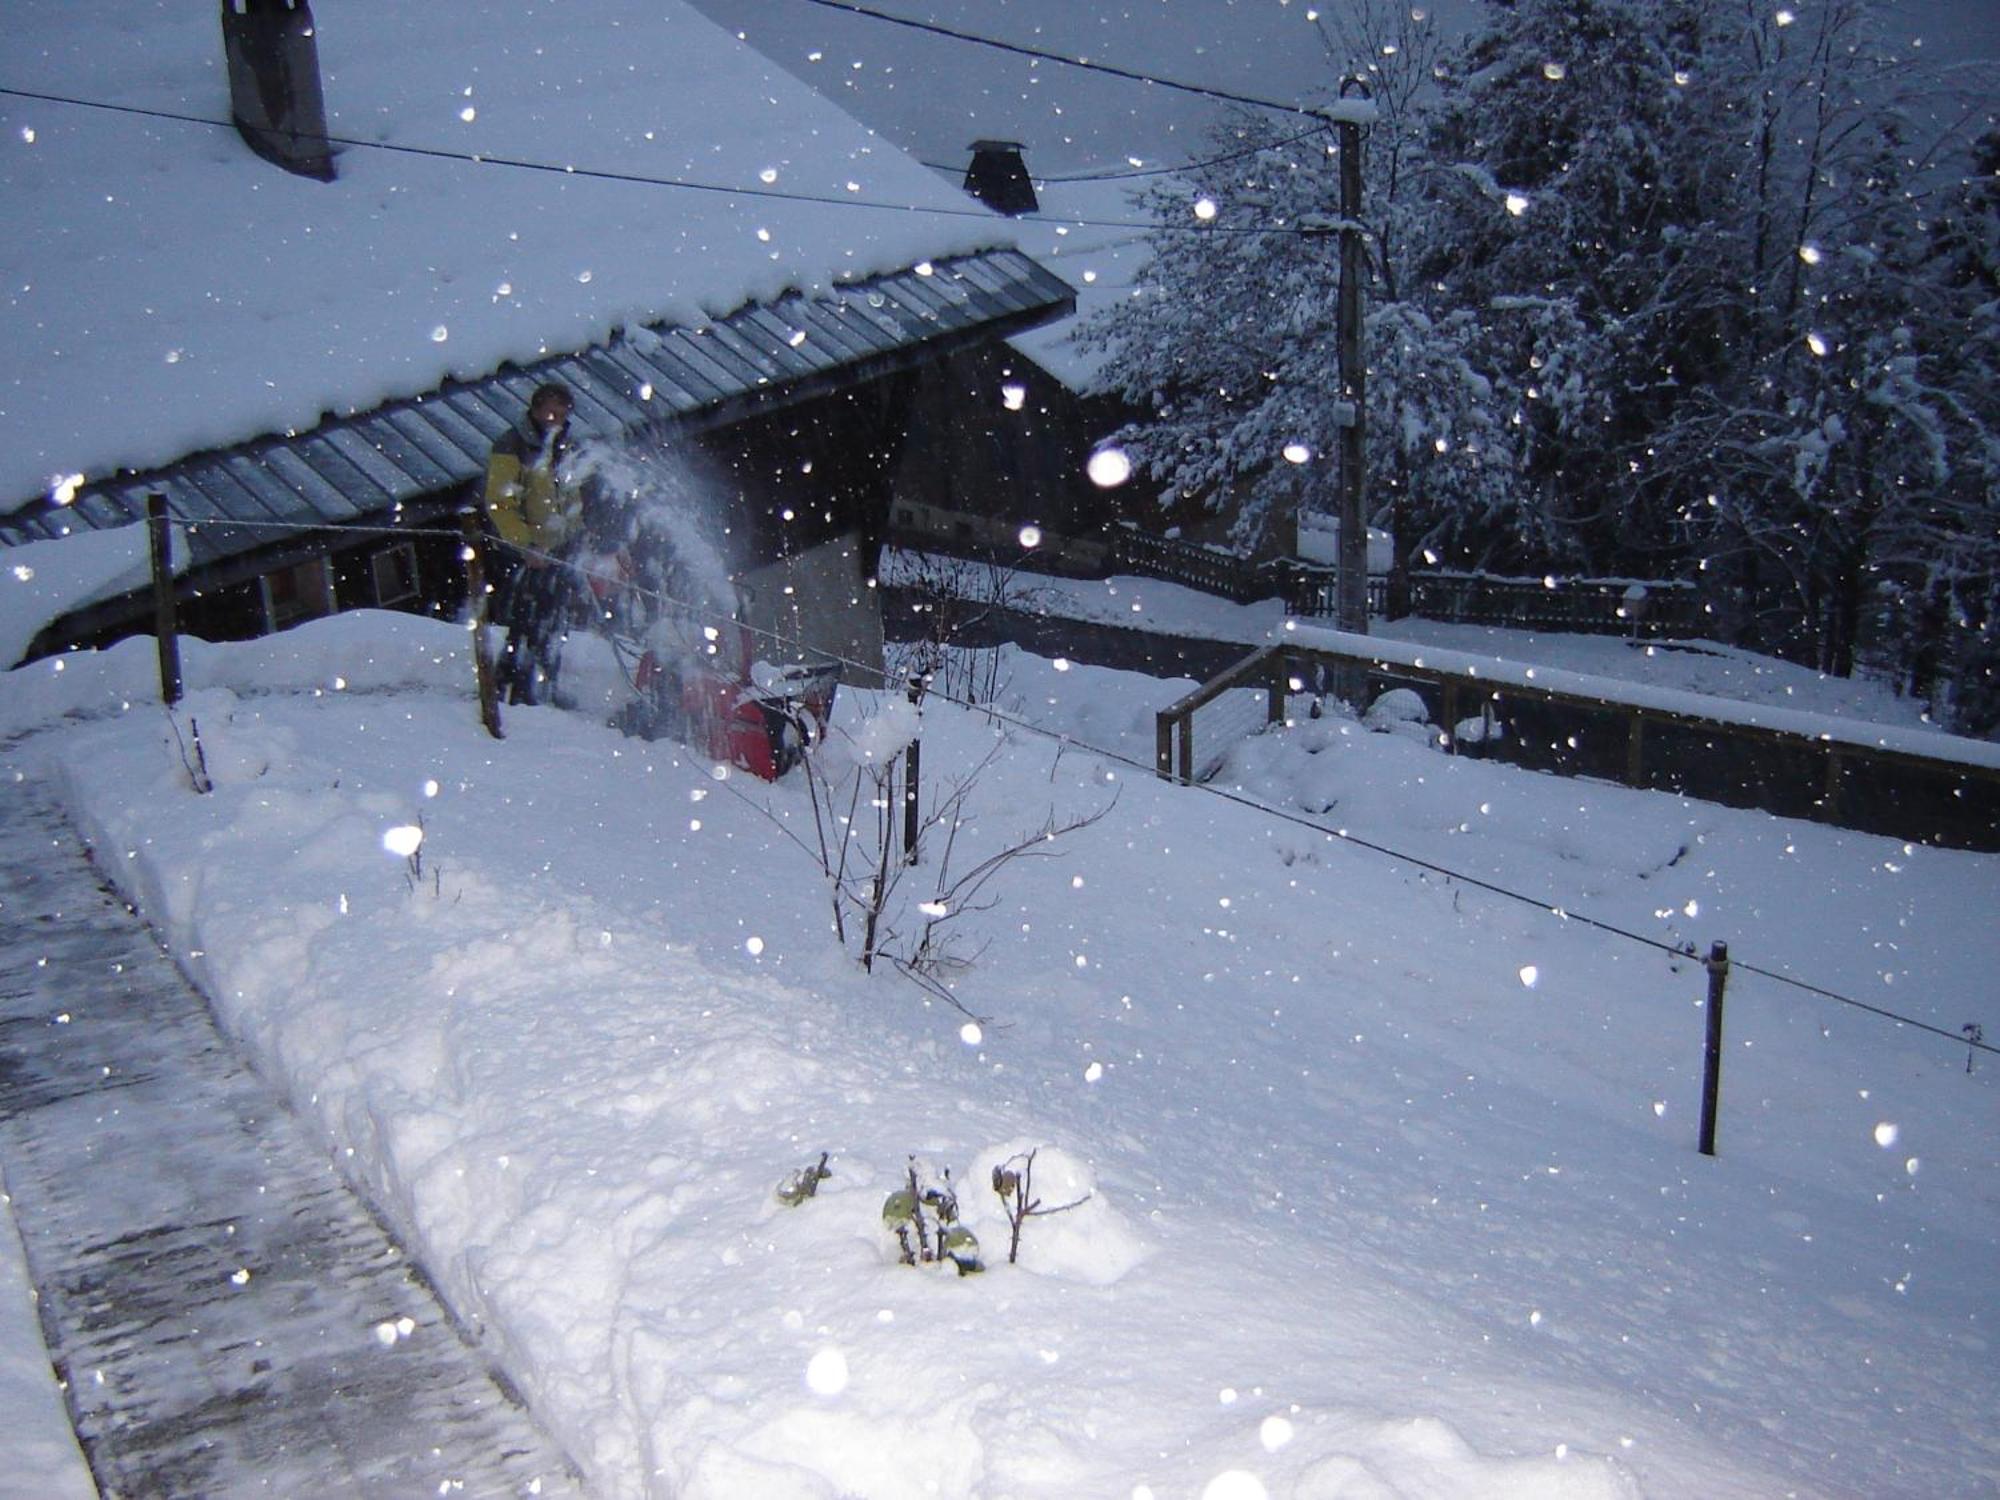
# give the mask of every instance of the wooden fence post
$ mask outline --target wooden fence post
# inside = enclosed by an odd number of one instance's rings
[[[178,648],[177,621],[171,550],[171,533],[165,494],[154,490],[147,495],[147,508],[161,695],[164,704],[171,709],[183,696],[183,680]]]
[[[909,865],[917,864],[920,826],[920,735],[913,735],[905,750],[902,837],[904,861]],[[924,678],[920,673],[910,677],[908,689],[909,699],[913,706],[920,705],[924,687]]]
[[[1824,795],[1820,811],[1820,821],[1838,825],[1843,784],[1844,758],[1836,749],[1829,747],[1826,753],[1824,781]]]
[[[1714,1157],[1723,1029],[1723,1005],[1729,967],[1727,944],[1718,941],[1713,944],[1705,965],[1708,976],[1705,1060],[1699,1149],[1702,1154]]]
[[[504,739],[493,664],[488,645],[488,592],[483,562],[482,537],[479,514],[470,508],[460,514],[471,614],[475,677],[481,722],[493,739]]]
[[[1171,781],[1174,777],[1173,755],[1174,729],[1173,721],[1165,712],[1156,714],[1156,774],[1159,778]]]

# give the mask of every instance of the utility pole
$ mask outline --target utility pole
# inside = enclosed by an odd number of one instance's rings
[[[1365,82],[1353,77],[1342,81],[1340,103],[1331,113],[1337,132],[1341,196],[1340,267],[1338,318],[1340,397],[1343,407],[1339,476],[1339,536],[1336,579],[1336,624],[1343,632],[1367,633],[1367,531],[1364,505],[1365,369],[1362,284],[1366,269],[1362,214],[1361,124],[1373,118],[1373,106]]]
[[[171,527],[166,496],[159,490],[147,494],[148,529],[155,610],[157,650],[162,701],[169,708],[176,706],[183,695],[183,681],[178,642],[176,599],[173,573]]]

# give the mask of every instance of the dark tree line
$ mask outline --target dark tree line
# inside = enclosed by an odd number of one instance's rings
[[[1395,534],[1398,563],[1701,579],[1720,636],[1841,674],[1880,669],[1970,733],[2000,728],[2000,136],[1991,70],[1955,85],[1952,69],[1922,71],[1878,36],[1866,0],[1515,0],[1491,5],[1478,32],[1449,48],[1419,15],[1370,0],[1323,30],[1330,77],[1366,76],[1378,111],[1365,150],[1370,231],[1368,489],[1375,522]],[[1332,133],[1243,118],[1227,131],[1228,162],[1152,190],[1156,258],[1133,295],[1086,330],[1112,354],[1111,379],[1148,416],[1126,437],[1167,499],[1194,496],[1231,518],[1236,541],[1257,546],[1334,488],[1337,255],[1318,230],[1339,202]]]

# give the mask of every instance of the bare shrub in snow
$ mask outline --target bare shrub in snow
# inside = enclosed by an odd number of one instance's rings
[[[888,1195],[882,1207],[883,1225],[895,1238],[903,1265],[952,1264],[962,1277],[982,1270],[977,1236],[960,1221],[958,1200],[949,1169],[934,1173],[912,1156],[907,1167],[905,1184]]]
[[[214,784],[208,772],[198,722],[190,716],[187,737],[182,736],[178,720],[169,714],[169,722],[174,731],[183,767],[189,779],[192,790],[199,795],[208,795],[214,790]]]
[[[1010,1265],[1018,1262],[1022,1231],[1027,1218],[1052,1215],[1076,1209],[1089,1200],[1089,1193],[1064,1204],[1046,1206],[1034,1195],[1033,1168],[1039,1147],[1012,1157],[993,1168],[991,1182],[1007,1216],[1010,1230],[1008,1261]]]
[[[994,846],[979,842],[970,800],[979,779],[1005,747],[999,739],[970,770],[911,793],[904,784],[909,749],[922,726],[918,705],[892,696],[853,730],[834,730],[802,763],[802,778],[813,821],[808,842],[768,803],[754,804],[815,862],[827,882],[835,937],[871,973],[882,960],[940,1000],[964,1012],[948,979],[979,956],[960,942],[955,922],[994,905],[993,883],[1016,860],[1053,857],[1059,839],[1099,822],[1116,802],[1067,817],[1051,807],[1039,822]],[[904,851],[905,798],[919,798],[915,847]]]
[[[917,638],[886,646],[887,674],[892,680],[910,681],[957,701],[972,704],[992,703],[1007,686],[1001,676],[1002,644],[984,640],[986,625],[998,610],[1031,610],[1044,601],[1047,589],[1023,582],[1019,568],[996,561],[979,561],[915,552],[895,552],[883,579],[910,596],[918,627]]]

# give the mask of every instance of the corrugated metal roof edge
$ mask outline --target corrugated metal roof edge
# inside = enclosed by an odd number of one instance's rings
[[[324,420],[307,432],[257,435],[227,448],[200,450],[154,469],[121,473],[87,487],[67,506],[39,496],[0,517],[0,546],[57,537],[81,520],[92,529],[108,529],[141,519],[130,497],[161,487],[180,500],[200,486],[173,484],[184,471],[230,458],[253,461],[289,511],[318,516],[329,529],[439,492],[434,475],[414,475],[367,432],[373,423],[392,427],[396,446],[410,447],[413,439],[394,422],[414,417],[439,440],[437,446],[465,458],[463,466],[430,459],[450,487],[476,479],[483,462],[453,431],[468,424],[459,403],[465,398],[508,409],[526,404],[519,392],[568,373],[580,390],[579,409],[600,408],[620,435],[678,427],[709,428],[748,410],[807,398],[830,387],[869,378],[914,352],[976,336],[1005,336],[1073,313],[1076,289],[1016,248],[999,246],[836,285],[815,296],[792,290],[772,299],[752,302],[697,328],[663,322],[618,332],[608,343],[500,369],[473,380],[454,380],[414,397],[396,398],[368,411]],[[619,369],[650,369],[648,346],[671,337],[699,338],[722,329],[729,343],[757,347],[768,338],[771,316],[786,320],[803,339],[833,319],[849,347],[817,369],[738,380],[683,402],[677,363],[660,367],[656,404],[649,393],[605,392],[601,368],[586,370],[582,361],[615,350]],[[294,459],[299,448],[337,434],[357,436],[410,483],[400,494],[369,478],[383,502],[330,517],[261,461],[265,453],[280,449]],[[907,310],[896,284],[937,277],[963,315],[947,321],[930,312],[917,325],[885,315],[884,307]],[[177,519],[223,527],[229,518],[221,514],[188,514],[169,503]],[[787,357],[772,368],[794,368],[802,361]],[[787,310],[803,311],[809,317],[786,319]],[[430,418],[433,411],[451,425],[450,430]],[[844,316],[859,301],[860,318]]]

